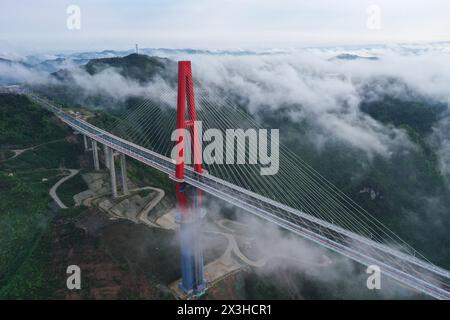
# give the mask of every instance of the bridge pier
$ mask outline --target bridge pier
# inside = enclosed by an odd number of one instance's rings
[[[97,141],[93,140],[92,141],[92,148],[93,154],[94,168],[97,172],[99,169],[99,161],[98,152]]]
[[[116,176],[114,156],[118,155],[120,156],[121,176],[122,190],[124,195],[128,195],[129,191],[127,183],[127,179],[126,162],[125,154],[119,153],[115,153],[115,151],[111,148],[104,144],[105,165],[110,171],[111,187],[113,198],[117,198],[118,196],[117,180]]]
[[[129,192],[127,184],[127,178],[126,163],[126,159],[125,154],[121,153],[120,156],[121,174],[121,178],[123,191],[124,195],[128,195],[129,193]]]
[[[88,146],[87,137],[86,135],[83,135],[84,146],[84,150],[87,151],[89,150]]]
[[[202,219],[204,212],[199,205],[201,201],[201,196],[196,188],[189,186],[184,183],[177,183],[176,190],[176,194],[178,199],[179,211],[176,216],[176,221],[180,226],[179,231],[181,262],[182,279],[179,285],[182,291],[189,295],[201,295],[206,289],[206,282],[204,276],[204,268],[202,242]]]
[[[104,152],[105,164],[106,168],[110,169],[110,163],[109,152],[113,152],[112,151],[107,145],[104,145]]]
[[[114,150],[108,148],[108,155],[109,161],[108,159],[109,165],[110,175],[112,194],[113,198],[117,198],[118,196],[116,178],[115,166],[114,157]]]

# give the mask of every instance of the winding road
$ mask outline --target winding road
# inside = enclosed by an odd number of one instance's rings
[[[149,212],[164,198],[165,194],[164,190],[163,190],[159,188],[152,187],[148,187],[146,188],[157,192],[158,193],[156,197],[150,201],[142,211],[137,216],[138,220],[145,224],[147,224],[153,227],[162,228],[158,224],[151,221],[148,216]]]
[[[63,183],[71,178],[77,174],[78,174],[79,170],[77,169],[66,169],[71,172],[70,173],[69,175],[62,178],[54,184],[50,190],[49,189],[49,194],[61,209],[66,209],[67,207],[59,198],[56,192],[57,188]]]

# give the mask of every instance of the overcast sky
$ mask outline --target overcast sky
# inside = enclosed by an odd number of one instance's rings
[[[286,48],[323,45],[437,41],[450,40],[450,1],[440,0],[383,0],[377,1],[353,0],[148,0],[0,0],[0,49],[20,49],[44,51],[53,50],[125,49],[132,48],[136,42],[142,47],[196,48]],[[67,29],[67,7],[72,4],[81,9],[81,30],[71,30]],[[368,10],[370,5],[377,5],[380,9],[379,28],[367,26],[367,21],[374,17],[374,11]]]

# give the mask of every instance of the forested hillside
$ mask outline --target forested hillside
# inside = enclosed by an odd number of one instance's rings
[[[78,158],[80,151],[77,145],[69,142],[65,139],[71,132],[58,124],[54,116],[41,107],[30,101],[26,96],[10,94],[0,94],[0,152],[9,155],[0,160],[0,299],[15,297],[51,297],[53,292],[49,289],[53,286],[46,271],[51,263],[49,256],[50,252],[45,252],[41,242],[55,216],[54,212],[50,206],[51,200],[48,192],[51,186],[63,176],[62,167],[77,168],[79,164]],[[28,148],[14,158],[15,153],[11,149]]]
[[[5,94],[0,94],[0,147],[13,146],[17,148],[36,144],[40,142],[46,142],[52,139],[55,140],[65,136],[65,131],[60,127],[55,124],[55,119],[52,119],[51,114],[41,107],[36,105],[23,95]]]

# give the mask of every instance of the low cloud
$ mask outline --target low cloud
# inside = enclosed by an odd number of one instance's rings
[[[377,100],[389,96],[408,101],[422,101],[447,105],[450,100],[450,57],[447,52],[425,51],[418,55],[407,55],[403,52],[377,49],[376,54],[380,60],[367,60],[363,59],[347,60],[330,59],[338,55],[342,51],[310,52],[306,50],[296,51],[286,54],[238,56],[228,55],[217,56],[201,55],[192,56],[195,77],[201,81],[208,90],[214,90],[218,96],[223,95],[237,97],[235,101],[244,105],[257,116],[262,111],[272,110],[274,112],[283,107],[290,107],[289,114],[294,121],[306,120],[312,127],[313,132],[308,133],[311,137],[317,136],[316,146],[321,146],[324,136],[329,140],[339,140],[372,156],[376,154],[387,157],[400,146],[414,148],[403,130],[378,122],[360,109],[360,102]],[[367,56],[371,51],[363,53]]]
[[[343,293],[346,298],[395,299],[418,298],[417,292],[406,288],[385,276],[381,269],[381,290],[369,290],[366,285],[369,274],[366,273],[366,268],[361,266],[345,257],[317,245],[299,236],[286,231],[271,223],[267,222],[239,209],[234,209],[238,221],[246,226],[245,231],[241,234],[244,238],[251,239],[252,246],[251,250],[257,250],[259,258],[263,257],[268,262],[262,267],[256,267],[252,269],[255,273],[285,291],[294,299],[302,298],[309,293],[311,283],[302,281],[302,275],[314,282],[314,287],[327,297],[332,298],[342,298]],[[208,215],[215,216],[217,212],[214,206],[208,208]]]
[[[342,49],[326,49],[294,50],[287,53],[243,55],[223,54],[194,54],[187,57],[193,61],[194,78],[202,83],[207,90],[219,96],[233,97],[235,102],[245,106],[258,117],[261,110],[277,112],[279,108],[287,107],[289,116],[295,121],[306,120],[312,130],[307,134],[315,140],[315,144],[319,149],[325,140],[338,140],[366,153],[370,157],[375,154],[387,157],[399,146],[411,145],[403,131],[377,122],[359,108],[361,101],[375,100],[387,95],[403,99],[427,99],[447,104],[450,100],[450,58],[446,52],[441,50],[422,50],[419,55],[405,55],[405,49],[372,48],[346,52],[363,56],[376,56],[380,59],[375,61],[362,59],[348,60],[330,59],[342,53]],[[163,100],[174,107],[176,103],[176,88],[162,75],[145,84],[123,77],[116,69],[110,68],[93,75],[86,72],[81,68],[71,68],[74,84],[82,89],[84,96],[104,95],[121,102],[132,96],[143,96],[158,101]],[[0,74],[14,77],[17,81],[40,82],[44,81],[44,75],[19,65],[12,67],[0,63]],[[172,59],[187,59],[185,52],[171,54]]]
[[[20,63],[10,61],[6,61],[0,60],[0,85],[8,85],[21,83],[25,82],[32,83],[38,83],[47,81],[47,77],[45,73],[40,72]]]
[[[138,96],[152,98],[157,101],[162,99],[166,93],[173,92],[173,88],[163,79],[159,77],[146,84],[141,84],[136,81],[124,77],[115,69],[109,68],[93,75],[92,75],[81,69],[75,69],[71,74],[74,80],[74,84],[82,88],[84,94],[91,95],[105,95],[117,100],[122,101],[133,96]],[[174,101],[176,101],[176,96],[173,95]]]
[[[431,142],[435,147],[438,151],[439,164],[441,171],[447,179],[447,181],[450,181],[450,109],[448,115],[438,122],[438,124],[433,128],[433,132],[430,138]],[[448,186],[450,190],[450,182]]]

